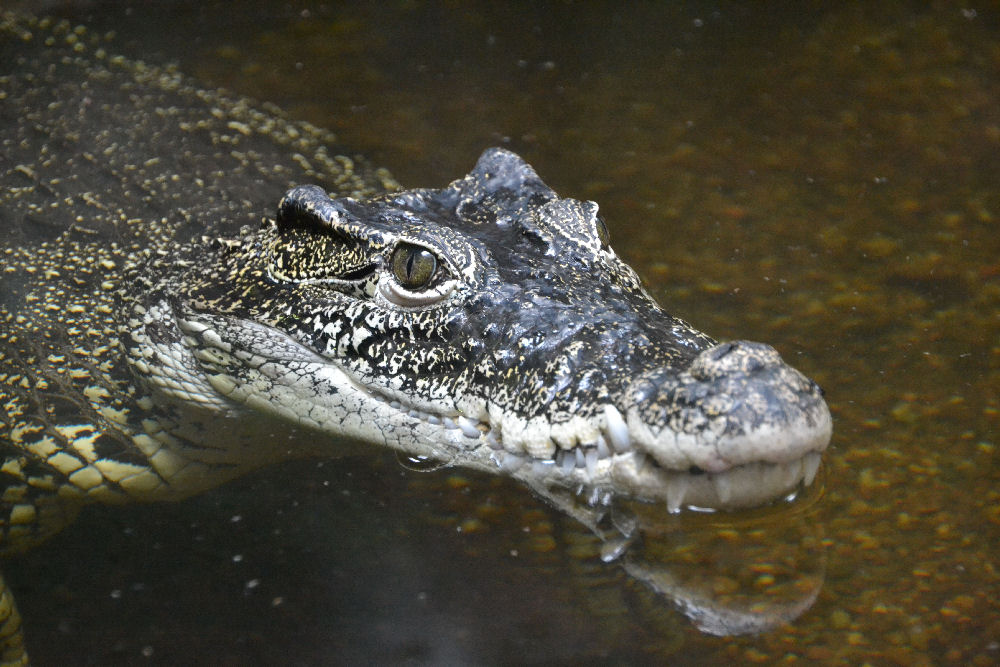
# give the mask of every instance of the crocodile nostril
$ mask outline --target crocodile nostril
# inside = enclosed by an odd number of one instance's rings
[[[698,380],[707,381],[733,374],[754,374],[783,365],[780,357],[774,348],[765,344],[738,340],[719,344],[704,351],[696,357],[689,367],[690,374]]]

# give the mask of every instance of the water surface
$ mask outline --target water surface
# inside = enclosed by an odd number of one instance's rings
[[[454,471],[413,473],[387,457],[281,466],[179,505],[88,510],[75,526],[10,567],[37,663],[333,664],[345,662],[637,662],[683,664],[820,661],[836,664],[994,664],[1000,661],[1000,489],[996,464],[1000,410],[1000,28],[997,12],[943,3],[878,3],[877,7],[787,3],[772,8],[728,3],[555,3],[507,8],[490,3],[288,3],[259,1],[239,4],[166,3],[131,8],[93,3],[53,11],[117,36],[118,51],[155,62],[175,61],[200,81],[281,105],[293,115],[336,130],[342,142],[390,169],[406,186],[439,186],[466,173],[484,147],[500,144],[521,153],[560,194],[599,201],[617,251],[634,266],[666,309],[719,338],[762,339],[826,389],[836,429],[822,475],[824,493],[793,517],[812,532],[809,567],[821,561],[822,586],[815,604],[796,621],[761,635],[720,639],[700,632],[667,602],[614,566],[602,566],[581,531],[514,484]],[[789,555],[778,549],[749,583],[766,592]],[[775,511],[746,529],[767,532],[789,518]],[[692,529],[681,520],[675,541]]]

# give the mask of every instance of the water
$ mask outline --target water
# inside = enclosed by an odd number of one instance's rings
[[[591,662],[607,660],[680,664],[803,660],[850,664],[993,664],[1000,661],[998,427],[1000,420],[1000,38],[997,12],[944,3],[835,7],[805,1],[768,9],[725,3],[644,4],[582,3],[506,8],[489,3],[298,4],[258,2],[239,5],[167,3],[125,9],[98,3],[58,11],[103,30],[116,29],[122,52],[153,61],[173,60],[208,84],[279,103],[293,115],[332,128],[343,142],[388,168],[407,186],[438,186],[466,173],[483,147],[502,144],[521,153],[560,194],[600,201],[616,250],[631,262],[667,309],[717,337],[764,340],[824,387],[836,421],[832,448],[825,458],[822,496],[807,498],[804,510],[739,519],[707,540],[693,540],[708,519],[678,518],[661,542],[646,546],[693,576],[704,567],[716,590],[761,588],[767,594],[819,585],[816,601],[799,619],[761,635],[721,638],[703,633],[619,567],[600,564],[600,545],[514,484],[448,470],[420,473],[401,468],[392,456],[278,467],[180,505],[89,510],[69,531],[10,566],[37,663],[334,664],[344,662]],[[710,570],[726,558],[720,539],[772,546],[752,571]]]

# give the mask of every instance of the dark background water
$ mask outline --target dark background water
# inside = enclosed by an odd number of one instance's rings
[[[53,3],[51,11],[115,36],[116,51],[152,62],[173,62],[206,84],[282,105],[291,115],[331,128],[345,145],[387,167],[407,186],[439,186],[466,173],[484,147],[500,144],[520,152],[560,194],[599,201],[617,251],[632,263],[667,309],[717,337],[765,340],[826,389],[836,427],[812,521],[822,530],[826,579],[817,601],[799,620],[759,636],[723,639],[706,636],[618,570],[566,557],[576,535],[572,525],[515,485],[449,471],[413,474],[388,457],[280,466],[180,505],[90,509],[69,531],[8,567],[27,621],[29,645],[38,664],[331,664],[351,662],[791,662],[797,659],[848,664],[994,664],[1000,660],[1000,490],[996,463],[1000,407],[1000,25],[996,8],[946,3],[553,3],[257,3]]]

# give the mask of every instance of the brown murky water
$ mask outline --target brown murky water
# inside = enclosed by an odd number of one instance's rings
[[[101,30],[116,29],[122,52],[154,61],[175,60],[204,83],[278,103],[295,116],[332,128],[345,144],[389,168],[407,186],[438,186],[465,173],[485,146],[504,145],[520,152],[559,193],[600,202],[618,252],[632,263],[667,309],[715,336],[764,340],[824,387],[837,422],[822,476],[825,492],[796,508],[737,519],[723,530],[706,518],[680,518],[660,547],[693,572],[700,563],[716,593],[757,588],[765,600],[787,587],[821,585],[815,602],[799,619],[759,635],[723,639],[701,633],[666,601],[615,566],[600,565],[592,541],[514,484],[447,471],[419,474],[402,469],[391,458],[280,467],[181,505],[90,512],[65,534],[11,566],[37,663],[332,664],[346,662],[632,662],[665,663],[995,664],[1000,662],[1000,473],[996,464],[1000,436],[1000,14],[948,3],[896,3],[828,8],[824,3],[783,3],[772,8],[724,3],[645,4],[567,3],[504,8],[495,3],[249,3],[239,5],[88,6],[60,11]],[[770,543],[774,550],[746,573],[716,570],[726,551],[710,540],[690,548],[685,541],[708,525],[718,540]],[[807,584],[784,581],[796,567],[809,571]],[[807,537],[783,543],[790,525]]]

